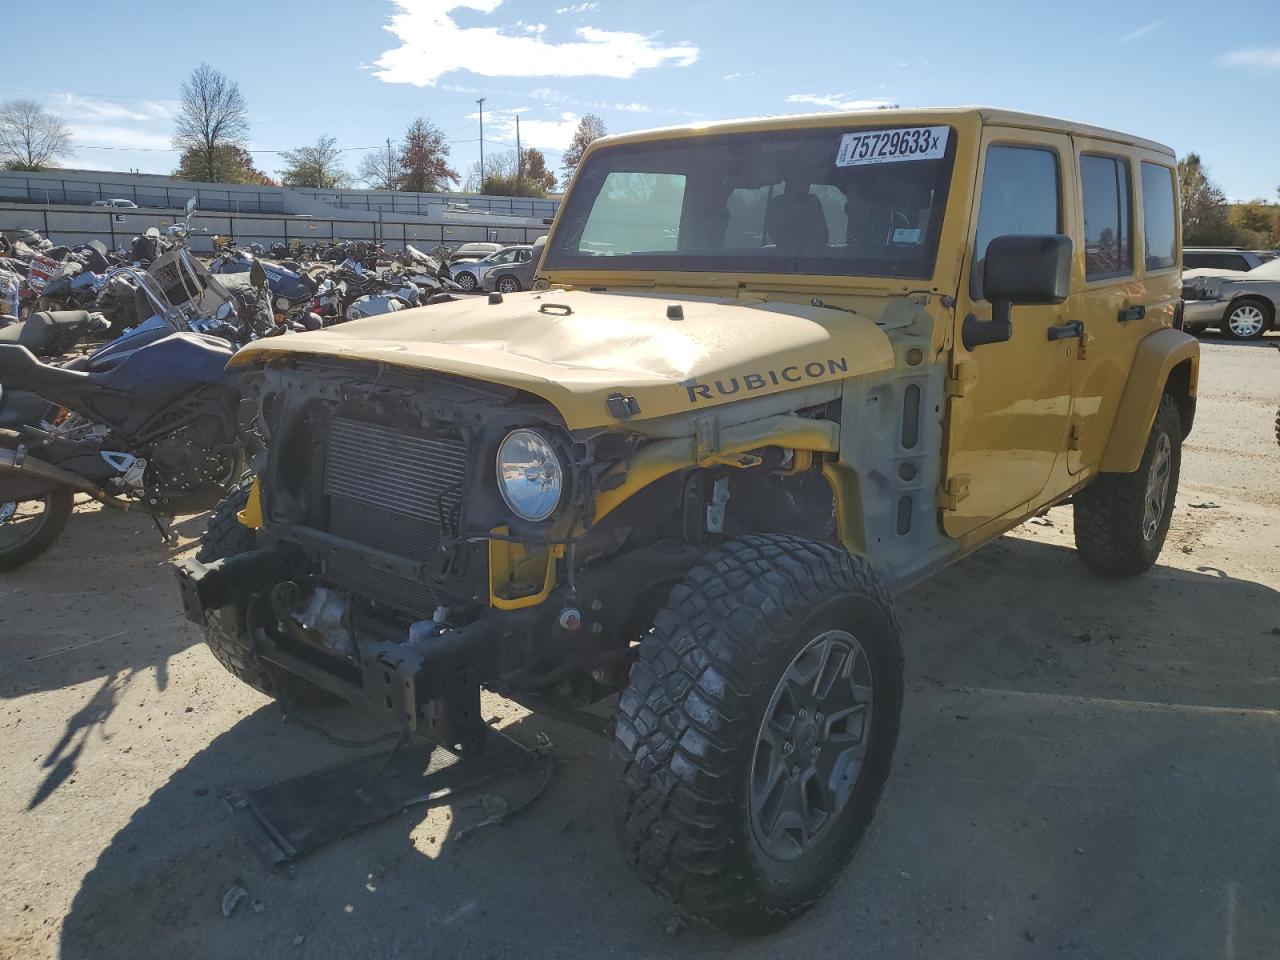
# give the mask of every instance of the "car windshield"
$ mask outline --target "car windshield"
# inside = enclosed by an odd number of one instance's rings
[[[746,272],[793,274],[926,278],[932,275],[954,159],[956,132],[947,126],[849,127],[743,133],[605,147],[591,155],[577,177],[545,257],[547,269],[615,269],[641,271]]]

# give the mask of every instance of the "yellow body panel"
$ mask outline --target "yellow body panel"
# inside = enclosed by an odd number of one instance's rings
[[[236,515],[239,523],[252,529],[258,529],[264,525],[261,502],[260,480],[256,475],[252,482],[248,499],[245,508]]]
[[[1185,362],[1191,365],[1189,380],[1191,395],[1195,397],[1199,360],[1199,343],[1194,337],[1174,329],[1161,329],[1146,336],[1136,347],[1106,446],[1101,458],[1100,469],[1109,472],[1133,472],[1139,465],[1164,387],[1175,367]]]
[[[894,360],[887,336],[870,321],[806,304],[770,303],[744,304],[674,296],[650,297],[573,290],[514,294],[497,305],[478,298],[391,313],[343,324],[324,331],[259,340],[240,350],[231,361],[236,366],[293,355],[357,359],[460,375],[525,390],[554,404],[571,430],[614,425],[620,420],[608,410],[607,397],[619,393],[636,398],[640,411],[635,420],[698,412],[730,402],[838,380],[891,366]],[[680,305],[683,320],[668,319],[667,306]]]

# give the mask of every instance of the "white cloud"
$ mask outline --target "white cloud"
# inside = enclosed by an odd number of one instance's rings
[[[136,105],[128,106],[119,103],[85,97],[66,92],[54,96],[48,103],[50,109],[68,119],[103,120],[128,120],[140,122],[160,121],[168,122],[176,115],[178,107],[175,101],[149,100],[138,101]]]
[[[143,149],[168,149],[172,146],[170,133],[152,132],[133,126],[105,123],[81,122],[69,122],[67,126],[71,133],[73,147],[105,147]]]
[[[1121,38],[1121,42],[1129,42],[1140,38],[1157,30],[1164,25],[1165,19],[1160,19],[1148,23],[1132,31]]]
[[[445,74],[462,69],[485,76],[591,76],[630,78],[638,71],[666,65],[687,66],[698,60],[699,48],[687,42],[662,44],[652,35],[582,26],[574,30],[577,39],[561,42],[547,40],[542,32],[525,33],[501,26],[460,27],[450,16],[454,11],[464,9],[491,15],[504,0],[396,0],[397,10],[386,29],[401,41],[401,46],[384,52],[374,63],[374,75],[388,83],[409,83],[419,86],[433,85]]]
[[[556,8],[555,12],[557,15],[574,14],[578,14],[595,11],[599,8],[599,3],[595,2],[585,2],[574,5]]]
[[[513,148],[515,144],[515,117],[520,114],[520,134],[522,147],[536,147],[563,153],[571,141],[580,119],[578,113],[560,112],[558,119],[532,119],[527,116],[529,106],[485,112],[486,143],[491,139],[504,142]],[[478,120],[478,113],[472,113],[468,119]]]
[[[1280,48],[1251,48],[1232,51],[1222,57],[1221,62],[1225,66],[1251,68],[1262,71],[1271,71],[1280,70]]]
[[[743,72],[737,72],[726,74],[721,78],[725,81],[735,81],[741,79],[749,79],[755,75],[754,71],[747,71]]]
[[[881,98],[852,98],[847,94],[828,94],[824,95],[808,94],[793,94],[786,97],[786,102],[813,105],[836,111],[852,111],[884,109],[898,106],[894,101]]]

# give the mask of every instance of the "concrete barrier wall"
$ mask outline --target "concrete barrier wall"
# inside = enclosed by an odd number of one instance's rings
[[[549,229],[544,225],[472,224],[416,219],[412,221],[381,222],[364,219],[306,219],[254,214],[230,215],[198,211],[193,226],[202,232],[191,235],[191,247],[198,252],[212,251],[212,235],[232,235],[240,245],[255,242],[268,246],[273,242],[297,238],[307,242],[336,239],[379,239],[390,249],[401,249],[406,242],[421,247],[443,243],[451,247],[472,241],[492,240],[503,243],[531,243]],[[162,230],[184,216],[182,210],[107,210],[86,206],[64,205],[46,208],[20,203],[0,201],[0,232],[12,239],[17,229],[36,229],[56,243],[75,244],[98,239],[110,248],[128,247],[132,237],[153,226]]]

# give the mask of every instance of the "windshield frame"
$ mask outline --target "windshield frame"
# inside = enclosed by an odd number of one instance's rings
[[[684,276],[692,278],[769,277],[785,283],[820,280],[844,283],[854,280],[901,283],[926,281],[937,275],[943,236],[951,224],[958,172],[966,168],[965,125],[951,117],[929,118],[917,117],[856,117],[842,123],[820,123],[721,131],[601,144],[586,154],[547,243],[540,268],[552,273],[597,276]],[[616,160],[639,153],[651,155],[635,164],[641,170],[667,150],[689,148],[714,150],[750,138],[786,141],[829,138],[834,168],[836,147],[843,136],[897,128],[943,126],[949,132],[944,155],[937,160],[935,180],[925,185],[935,191],[922,255],[912,258],[763,255],[730,248],[723,254],[692,254],[675,251],[613,255],[591,255],[568,246],[579,242],[606,177],[618,167]],[[687,213],[687,200],[682,200],[682,224]],[[878,164],[881,169],[900,164]]]

